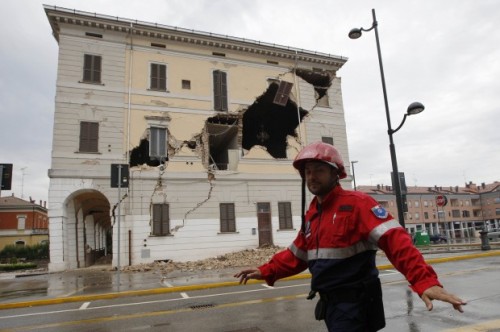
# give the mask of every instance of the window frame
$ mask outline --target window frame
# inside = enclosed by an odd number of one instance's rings
[[[166,127],[158,126],[149,126],[149,158],[155,158],[159,160],[161,159],[166,160],[168,156],[167,146],[168,134]]]
[[[78,152],[83,153],[99,153],[99,122],[93,121],[80,121],[79,143],[79,147]]]
[[[152,213],[151,236],[166,236],[171,235],[170,230],[170,215],[169,217],[170,208],[168,203],[158,203],[156,204],[152,204]]]
[[[213,70],[213,90],[214,106],[214,110],[228,112],[228,103],[227,80],[227,73],[223,71],[217,70]]]
[[[219,203],[220,219],[220,233],[235,233],[236,231],[236,225],[235,204],[233,203]]]
[[[84,54],[83,67],[83,73],[82,82],[85,83],[102,84],[102,56],[93,54]]]
[[[321,139],[322,142],[325,143],[332,145],[334,145],[334,140],[332,136],[322,136]]]
[[[162,63],[152,62],[150,65],[150,90],[166,92],[167,90],[167,65]]]
[[[292,211],[291,202],[278,202],[279,229],[282,230],[293,230],[293,216]]]

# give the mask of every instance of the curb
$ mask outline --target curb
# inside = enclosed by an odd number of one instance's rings
[[[85,302],[106,299],[111,299],[135,296],[144,295],[153,295],[200,290],[225,287],[232,287],[240,285],[238,281],[223,282],[204,284],[198,284],[183,286],[178,286],[167,288],[159,288],[140,290],[135,290],[119,292],[88,295],[83,295],[36,300],[19,302],[5,303],[0,303],[0,310],[38,306],[76,302]],[[496,256],[500,256],[500,251],[487,252],[449,257],[425,259],[428,264],[436,264],[453,261],[463,260]],[[302,273],[297,275],[282,279],[283,280],[290,280],[311,279],[311,273]],[[384,265],[379,265],[376,267],[380,270],[395,269],[391,263]],[[246,284],[260,284],[263,280],[249,280]]]

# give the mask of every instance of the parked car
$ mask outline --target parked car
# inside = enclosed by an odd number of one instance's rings
[[[447,237],[445,235],[439,234],[433,234],[431,235],[430,236],[430,242],[434,244],[441,243],[447,243]]]

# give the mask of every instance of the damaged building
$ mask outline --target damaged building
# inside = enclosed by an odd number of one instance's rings
[[[292,241],[300,227],[300,177],[290,164],[304,145],[319,140],[335,144],[344,156],[347,169],[349,161],[340,79],[337,73],[347,60],[343,57],[238,38],[50,6],[43,6],[59,47],[49,197],[49,209],[51,271],[88,266],[101,257],[111,255],[113,265],[132,265],[162,260],[188,261],[266,245],[286,246]],[[112,186],[112,169],[117,165],[123,168],[121,187]]]

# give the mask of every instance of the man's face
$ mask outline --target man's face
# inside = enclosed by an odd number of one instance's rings
[[[333,188],[337,183],[338,176],[337,175],[337,170],[333,167],[325,163],[317,161],[311,161],[306,163],[304,170],[304,174],[307,186],[310,192],[320,198],[320,199],[326,196]]]

